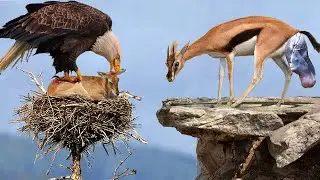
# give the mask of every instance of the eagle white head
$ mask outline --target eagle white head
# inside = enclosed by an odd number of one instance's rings
[[[106,58],[110,64],[110,72],[114,68],[116,72],[119,72],[121,67],[120,66],[121,59],[122,55],[122,51],[120,43],[117,37],[112,31],[107,31],[105,34],[97,38],[97,39],[95,43],[92,48],[92,51]]]

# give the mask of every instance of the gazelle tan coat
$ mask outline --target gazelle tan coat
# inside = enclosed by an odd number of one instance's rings
[[[79,95],[96,100],[102,100],[106,98],[112,98],[118,96],[119,92],[118,86],[119,80],[119,78],[115,75],[99,72],[100,77],[96,76],[82,76],[83,78],[81,82],[77,83],[72,83],[64,81],[57,79],[54,80],[49,84],[47,92],[48,92],[48,95],[57,96],[66,96],[75,94]]]
[[[220,58],[218,97],[219,103],[221,99],[221,92],[225,67],[227,64],[229,82],[230,96],[228,104],[235,107],[242,103],[245,98],[254,88],[262,78],[263,74],[263,65],[267,58],[272,58],[277,65],[281,68],[284,73],[286,78],[285,82],[285,86],[282,93],[281,100],[277,105],[281,104],[289,85],[292,73],[284,58],[285,46],[289,39],[297,33],[301,33],[307,36],[315,49],[319,52],[320,50],[320,45],[310,33],[306,31],[301,31],[294,28],[282,21],[271,17],[255,16],[250,16],[229,21],[216,26],[211,29],[204,35],[189,45],[189,43],[184,46],[180,51],[177,51],[177,42],[175,42],[168,48],[167,59],[167,65],[168,69],[167,78],[169,82],[172,82],[183,67],[185,62],[186,61],[203,54],[207,54],[214,58]],[[233,105],[232,103],[234,96],[233,78],[234,60],[234,56],[250,56],[254,55],[254,73],[252,81],[249,86],[237,100]]]

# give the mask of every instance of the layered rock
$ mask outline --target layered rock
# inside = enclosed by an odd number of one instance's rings
[[[274,98],[247,98],[242,105],[237,108],[231,108],[225,105],[217,105],[215,99],[201,98],[196,99],[182,98],[170,99],[163,102],[163,107],[157,112],[157,116],[161,124],[166,127],[173,127],[183,134],[192,136],[198,138],[197,153],[201,172],[196,179],[201,180],[212,179],[216,180],[231,179],[238,176],[244,179],[255,179],[259,180],[270,179],[320,179],[320,156],[315,152],[320,151],[320,145],[318,145],[320,138],[320,98],[304,97],[287,98],[285,104],[280,107],[276,106],[278,99]],[[252,148],[254,143],[259,138],[263,140],[260,146]],[[247,155],[253,155],[251,160]],[[250,154],[249,151],[255,152]]]

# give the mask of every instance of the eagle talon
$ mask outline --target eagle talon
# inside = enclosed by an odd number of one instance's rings
[[[71,81],[74,83],[76,83],[81,82],[82,78],[81,75],[79,78],[78,76],[76,77]]]
[[[55,78],[59,81],[72,82],[74,81],[69,77],[57,77]]]
[[[82,78],[80,70],[77,70],[76,73],[77,75],[74,80],[75,83],[80,82],[81,82]]]

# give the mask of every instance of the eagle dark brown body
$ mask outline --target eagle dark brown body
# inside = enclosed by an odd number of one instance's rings
[[[69,72],[73,71],[77,72],[77,80],[81,80],[80,72],[76,64],[77,57],[86,51],[94,50],[93,48],[99,37],[112,33],[112,19],[106,14],[90,6],[74,1],[65,2],[49,1],[44,3],[30,4],[26,6],[28,13],[12,20],[5,24],[1,30],[0,28],[0,38],[10,38],[16,40],[16,48],[13,47],[13,53],[9,51],[5,57],[0,61],[0,71],[5,69],[10,64],[14,61],[27,50],[33,49],[37,49],[35,54],[44,53],[49,53],[54,59],[53,65],[55,68],[57,73],[64,71],[65,75],[64,79],[70,82]],[[110,65],[114,65],[116,59],[120,61],[120,52],[114,54],[114,57],[108,56]],[[104,55],[110,52],[96,52],[97,54]],[[118,46],[114,49],[120,49],[118,41],[115,46]],[[111,38],[111,44],[118,39]],[[99,47],[101,49],[107,49],[109,48]],[[15,57],[11,56],[15,53]]]

